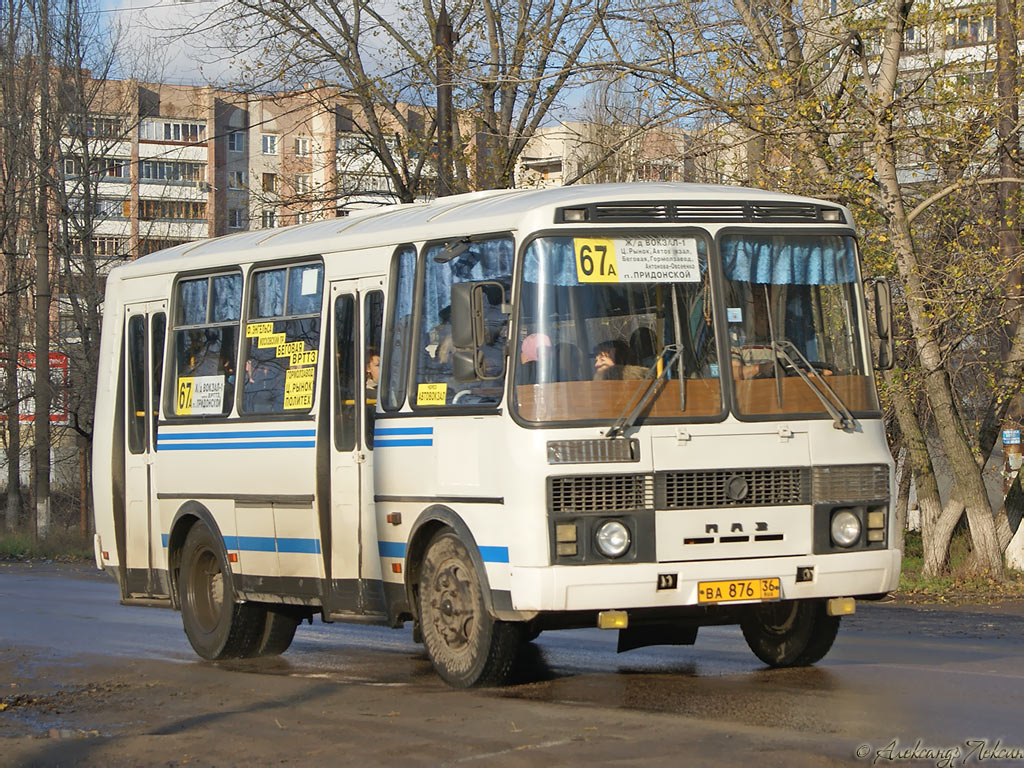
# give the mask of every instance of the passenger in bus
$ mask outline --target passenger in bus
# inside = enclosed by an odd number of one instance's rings
[[[541,383],[541,368],[547,374],[546,378],[550,378],[551,357],[552,345],[550,337],[545,334],[533,333],[526,336],[521,343],[519,374],[517,378],[517,384],[526,385]]]
[[[594,380],[605,380],[640,379],[644,377],[645,369],[637,364],[628,345],[620,339],[602,341],[594,348]]]
[[[365,383],[365,387],[368,397],[375,397],[380,375],[380,353],[376,346],[369,346],[366,351]]]
[[[647,326],[641,326],[631,334],[629,342],[629,347],[637,362],[641,366],[648,368],[653,364],[657,354],[657,341],[653,330]]]

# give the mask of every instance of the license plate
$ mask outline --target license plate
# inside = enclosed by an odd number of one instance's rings
[[[780,598],[780,578],[766,578],[764,579],[755,579],[703,582],[698,582],[698,603],[714,603],[749,600],[776,600]]]

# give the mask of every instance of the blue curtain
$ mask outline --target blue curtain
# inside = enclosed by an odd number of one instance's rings
[[[759,235],[723,235],[721,246],[724,273],[727,279],[740,282],[781,285],[830,285],[855,282],[856,278],[856,260],[852,239],[846,237],[828,236]]]
[[[439,264],[433,260],[443,249],[444,245],[435,245],[428,249],[426,256],[426,276],[424,288],[424,332],[441,322],[448,322],[447,314],[442,319],[441,315],[451,304],[451,283],[473,282],[490,280],[503,283],[509,289],[513,267],[513,240],[505,238],[472,243],[468,251],[450,262]]]
[[[542,238],[533,241],[526,251],[524,265],[524,280],[528,282],[560,286],[578,286],[573,238]]]

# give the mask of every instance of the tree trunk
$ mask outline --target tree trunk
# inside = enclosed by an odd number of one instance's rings
[[[912,474],[906,448],[902,448],[897,463],[897,493],[894,513],[895,517],[894,525],[898,537],[896,543],[902,556],[905,551],[905,535],[907,527],[907,522],[910,485],[911,487]]]

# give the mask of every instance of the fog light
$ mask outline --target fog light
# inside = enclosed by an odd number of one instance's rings
[[[871,529],[884,528],[885,522],[885,514],[882,510],[868,511],[867,518],[867,528]]]
[[[831,538],[836,545],[846,548],[856,543],[861,533],[861,523],[855,514],[848,510],[841,510],[834,513],[831,523]]]
[[[870,542],[880,542],[884,541],[884,530],[869,530],[867,534],[867,540]]]
[[[558,556],[576,556],[578,551],[576,542],[569,542],[565,543],[557,543],[556,548],[556,552]]]
[[[598,550],[608,558],[619,558],[628,551],[630,544],[630,536],[628,528],[620,521],[613,520],[603,523],[596,532],[596,542]]]

